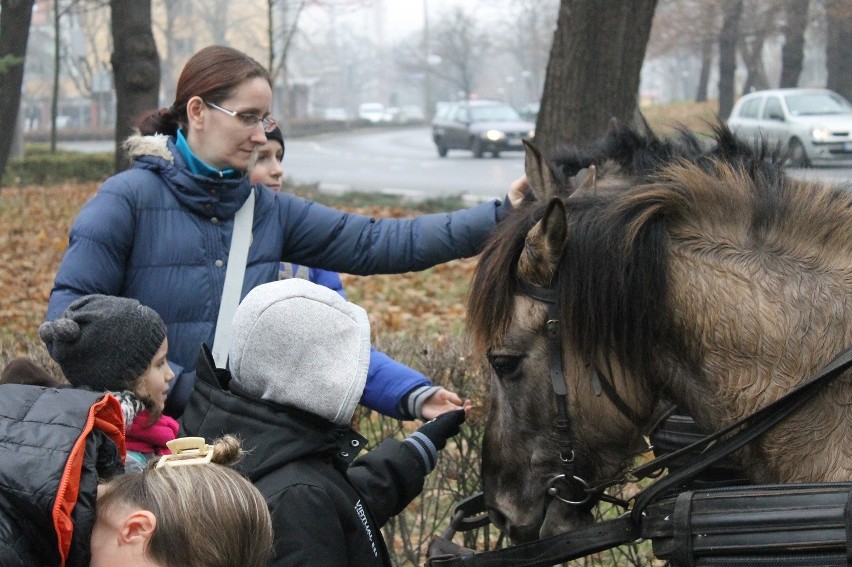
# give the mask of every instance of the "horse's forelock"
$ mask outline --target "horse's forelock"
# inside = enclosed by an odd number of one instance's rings
[[[481,354],[502,339],[511,321],[513,301],[513,297],[517,289],[516,277],[518,260],[523,249],[526,235],[543,216],[547,203],[528,204],[524,209],[514,211],[496,227],[482,251],[470,288],[466,325],[473,339],[475,349]]]
[[[613,209],[611,202],[619,199],[619,195],[606,195],[580,202],[569,201],[570,232],[559,269],[559,291],[561,315],[566,337],[570,337],[577,352],[588,358],[604,353],[615,354],[629,371],[646,374],[653,371],[662,331],[667,328],[665,316],[667,309],[668,238],[661,216],[652,214],[646,216],[648,209],[637,202],[634,208]]]

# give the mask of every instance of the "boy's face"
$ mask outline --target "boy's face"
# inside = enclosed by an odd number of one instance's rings
[[[176,376],[167,362],[168,344],[168,340],[165,338],[162,344],[154,356],[148,368],[139,380],[136,393],[141,399],[150,401],[153,405],[152,409],[161,412],[164,408],[170,381]]]
[[[250,176],[251,183],[262,184],[267,186],[275,190],[279,190],[283,179],[284,172],[281,162],[283,158],[284,150],[281,144],[276,140],[268,140],[265,144],[258,149],[258,152],[256,164],[252,170]]]

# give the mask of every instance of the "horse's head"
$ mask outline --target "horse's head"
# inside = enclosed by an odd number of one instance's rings
[[[472,288],[468,323],[480,348],[485,351],[492,369],[491,404],[483,442],[482,476],[487,505],[494,523],[516,541],[526,541],[566,531],[591,520],[591,510],[600,496],[589,489],[618,475],[637,450],[644,446],[639,427],[650,411],[654,397],[627,377],[617,362],[604,353],[587,348],[596,321],[576,321],[582,312],[564,300],[580,281],[569,272],[566,261],[572,239],[583,238],[576,219],[592,213],[632,181],[627,170],[617,163],[601,162],[597,166],[581,156],[568,168],[555,174],[532,145],[527,145],[526,171],[538,201],[503,222],[483,254]]]
[[[743,145],[722,125],[718,125],[714,147],[705,149],[689,131],[669,141],[617,127],[592,150],[565,149],[548,164],[528,145],[526,172],[537,197],[499,224],[482,254],[469,297],[468,328],[492,366],[491,405],[483,442],[482,478],[485,496],[493,521],[515,540],[529,540],[566,531],[588,520],[600,487],[617,478],[643,444],[642,429],[649,424],[658,394],[670,398],[708,430],[718,430],[760,407],[828,361],[835,352],[852,341],[852,317],[847,313],[852,277],[850,242],[852,199],[848,192],[789,180],[773,157]],[[762,437],[759,448],[742,450],[744,469],[756,479],[790,481],[848,478],[849,459],[835,454],[810,459],[815,440],[807,431],[822,431],[835,440],[825,446],[848,447],[848,429],[834,427],[848,413],[849,397],[827,395],[816,408],[833,407],[818,423],[817,410]],[[798,449],[797,458],[778,458]]]

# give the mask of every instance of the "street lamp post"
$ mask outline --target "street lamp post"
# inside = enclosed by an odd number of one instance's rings
[[[433,117],[433,110],[431,84],[430,41],[429,31],[428,8],[428,0],[423,0],[423,20],[424,68],[423,99],[424,111],[427,121],[431,121]]]

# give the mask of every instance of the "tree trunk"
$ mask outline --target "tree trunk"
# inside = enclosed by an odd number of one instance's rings
[[[563,143],[580,144],[595,139],[604,134],[611,118],[615,117],[624,124],[631,123],[636,109],[641,67],[645,53],[657,0],[637,0],[627,3],[617,0],[561,0],[559,15],[549,60],[539,115],[537,121],[535,144],[545,154]]]
[[[695,101],[700,103],[708,100],[709,75],[712,63],[714,42],[712,38],[707,38],[702,42],[701,61],[701,65],[699,73],[699,80],[696,92]]]
[[[117,173],[126,168],[129,162],[120,144],[133,132],[135,120],[146,111],[158,108],[159,104],[158,98],[160,77],[159,59],[152,32],[151,19],[151,0],[111,0],[112,30],[114,49],[111,60],[115,79],[116,99],[116,125],[115,136],[116,154],[115,169]]]
[[[792,88],[797,87],[803,64],[805,33],[808,21],[809,0],[785,0],[785,12],[786,22],[784,28],[784,44],[782,50],[782,66],[779,84],[779,88]]]
[[[852,0],[832,0],[827,7],[827,38],[826,45],[827,87],[842,95],[848,100],[852,100]]]
[[[742,58],[746,65],[747,71],[747,76],[745,84],[743,88],[743,93],[751,92],[754,90],[764,90],[769,88],[768,80],[766,74],[763,62],[763,49],[765,42],[765,34],[764,30],[758,30],[753,40],[750,42],[744,39],[740,43]]]
[[[12,144],[18,119],[24,70],[24,64],[34,0],[0,0],[0,110],[0,181],[1,185]]]
[[[719,117],[724,120],[728,117],[733,107],[735,92],[735,87],[734,83],[736,67],[737,42],[739,25],[743,4],[742,0],[727,0],[724,5],[723,22],[719,37]]]

